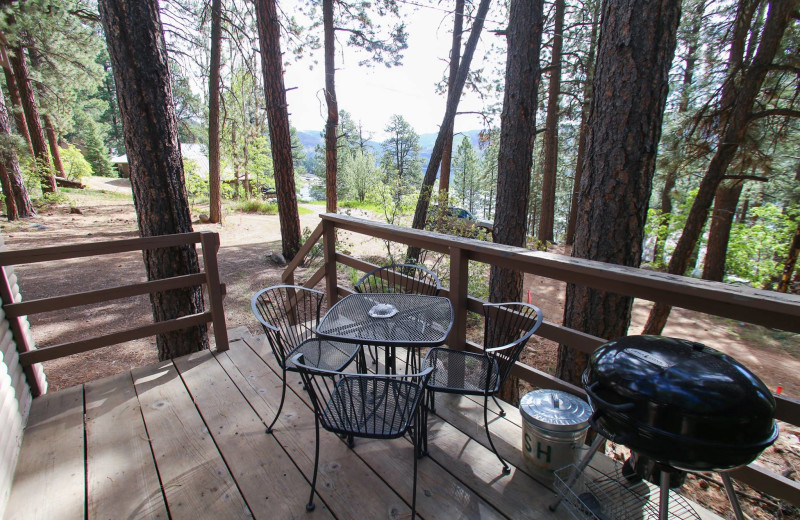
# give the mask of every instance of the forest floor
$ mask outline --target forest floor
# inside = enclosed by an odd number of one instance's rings
[[[38,216],[18,222],[0,224],[2,237],[9,249],[36,248],[80,242],[132,238],[138,236],[135,213],[127,180],[91,178],[88,191],[68,193],[69,203],[41,209]],[[227,286],[225,308],[227,328],[245,325],[254,333],[260,330],[250,311],[250,297],[259,289],[279,283],[283,269],[272,261],[271,254],[281,251],[278,217],[230,212],[225,217],[223,224],[200,224],[195,214],[194,230],[213,230],[220,234],[219,266],[221,279]],[[680,309],[673,310],[663,335],[689,338],[730,354],[753,370],[773,391],[781,385],[784,395],[800,399],[800,336]],[[146,280],[140,253],[129,253],[100,258],[64,261],[58,264],[34,264],[17,268],[21,293],[26,300],[108,287],[124,282],[133,283]],[[36,344],[45,346],[102,334],[151,322],[149,298],[145,296],[118,300],[112,303],[32,316],[30,320]],[[51,391],[99,378],[158,361],[154,340],[140,340],[46,363],[45,367]],[[800,427],[781,424],[781,438],[761,456],[758,462],[791,479],[800,480]],[[562,282],[526,274],[525,294],[530,291],[533,302],[541,307],[546,320],[561,323],[563,315],[565,287]],[[750,489],[743,489],[745,512],[752,518],[800,518],[798,508],[775,507],[775,500]],[[727,500],[718,484],[690,476],[684,490],[692,499],[723,514],[727,511]],[[553,374],[556,365],[557,344],[537,337],[527,348],[524,362]],[[384,242],[344,233],[339,239],[354,256],[372,259],[386,255]],[[634,334],[641,330],[649,309],[649,303],[636,300],[630,332]],[[323,206],[308,205],[314,213],[300,216],[301,228],[314,229]],[[352,284],[349,273],[341,272],[341,283]],[[354,216],[377,218],[359,210],[351,210]],[[561,246],[552,246],[552,253],[569,253]],[[301,268],[295,275],[300,280],[307,276]]]

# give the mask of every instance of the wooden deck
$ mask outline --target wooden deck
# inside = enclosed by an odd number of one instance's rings
[[[265,425],[272,419],[280,398],[280,372],[266,342],[242,328],[230,331],[230,350],[223,353],[203,352],[46,395],[34,400],[5,518],[79,519],[84,518],[217,518],[394,519],[410,517],[412,473],[412,444],[406,438],[390,441],[357,439],[352,451],[338,436],[322,431],[317,510],[308,514],[305,509],[314,459],[314,419],[298,376],[292,375],[286,404],[272,436],[265,433]],[[522,469],[520,416],[511,406],[505,419],[495,416],[492,427],[499,451],[515,466],[510,475],[503,475],[496,457],[487,449],[480,405],[467,398],[437,396],[437,416],[430,417],[430,456],[419,461],[418,513],[423,519],[570,518],[563,508],[554,514],[547,510],[554,494]]]

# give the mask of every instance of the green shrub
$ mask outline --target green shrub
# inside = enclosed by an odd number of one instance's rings
[[[60,152],[66,178],[76,180],[93,175],[94,173],[91,165],[84,157],[80,150],[70,143],[66,148],[62,148]]]

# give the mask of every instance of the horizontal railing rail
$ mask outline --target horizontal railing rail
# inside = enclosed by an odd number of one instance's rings
[[[143,238],[85,243],[61,246],[0,252],[0,273],[5,282],[0,284],[0,294],[3,300],[3,307],[18,346],[20,363],[26,366],[129,341],[144,338],[211,322],[214,326],[214,334],[217,350],[222,351],[229,349],[222,300],[226,288],[220,283],[217,258],[220,243],[218,234],[211,232],[195,232]],[[110,288],[49,297],[21,302],[12,302],[5,270],[7,266],[62,260],[191,245],[201,243],[203,259],[203,272],[131,284],[122,284]],[[38,348],[33,347],[22,332],[21,317],[29,315],[55,311],[170,290],[192,287],[206,285],[209,307],[206,311],[86,339]]]
[[[341,264],[365,273],[379,266],[336,251],[333,238],[337,229],[450,255],[450,286],[440,292],[451,299],[455,312],[454,326],[448,341],[449,347],[481,352],[483,347],[466,340],[466,311],[482,314],[483,302],[467,294],[467,261],[475,261],[615,293],[792,332],[800,332],[800,297],[790,295],[620,266],[426,231],[417,230],[336,214],[322,214],[322,222],[302,248],[307,253],[320,238],[325,239],[325,266],[304,284],[312,288],[325,278],[328,297],[332,304],[338,297],[351,293],[352,289],[338,285],[336,278],[336,265]],[[732,471],[735,478],[773,496],[800,507],[800,483],[754,464]],[[536,335],[589,354],[606,340],[546,320],[537,331]],[[536,387],[561,389],[585,397],[585,390],[518,361],[513,374]],[[800,425],[800,401],[776,394],[776,418],[793,425]],[[284,272],[283,278],[294,280],[294,269],[304,260],[298,255]]]

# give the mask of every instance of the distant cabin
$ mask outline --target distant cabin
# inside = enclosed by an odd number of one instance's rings
[[[190,160],[196,163],[198,167],[197,173],[203,178],[208,178],[209,164],[206,145],[195,143],[180,143],[181,153],[184,160]],[[128,162],[127,155],[122,155],[111,158],[111,163],[117,170],[119,176],[123,178],[130,178],[130,167]]]

